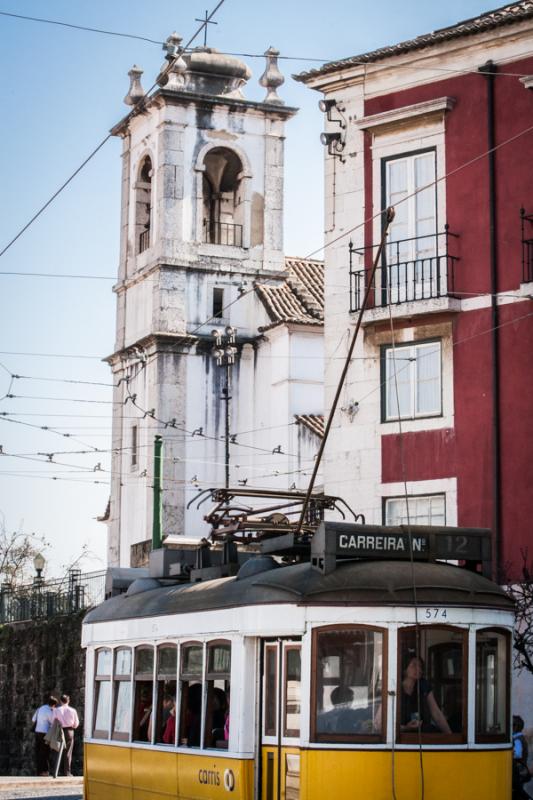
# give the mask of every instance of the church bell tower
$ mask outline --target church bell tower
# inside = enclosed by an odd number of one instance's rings
[[[158,89],[147,99],[141,85],[142,70],[134,66],[130,71],[130,89],[124,101],[133,108],[111,131],[123,140],[120,263],[116,287],[117,321],[114,353],[108,358],[114,377],[113,449],[108,558],[110,567],[142,564],[151,545],[154,514],[154,488],[161,463],[163,534],[202,536],[201,513],[186,507],[198,489],[193,478],[201,472],[205,484],[224,485],[224,420],[220,400],[222,379],[213,362],[213,328],[233,329],[237,354],[232,387],[232,415],[234,420],[246,382],[253,379],[250,353],[243,357],[256,333],[251,289],[257,279],[280,280],[284,269],[283,236],[283,156],[285,123],[297,110],[286,107],[276,92],[283,79],[277,68],[277,52],[271,48],[265,53],[267,64],[259,83],[267,89],[263,102],[246,100],[243,92],[252,73],[244,62],[206,47],[181,55],[179,37],[173,35],[166,41],[167,64],[158,77]],[[163,449],[160,461],[154,460],[155,436],[162,437]]]

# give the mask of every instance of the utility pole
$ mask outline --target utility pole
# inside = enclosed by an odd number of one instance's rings
[[[154,442],[154,466],[153,489],[153,514],[152,537],[152,550],[156,550],[162,547],[162,452],[162,437],[156,434]]]
[[[216,346],[213,353],[217,366],[224,367],[225,373],[225,385],[222,390],[222,395],[221,400],[225,401],[225,488],[229,488],[230,470],[230,415],[231,385],[231,368],[234,364],[237,351],[235,344],[236,329],[228,325],[224,331],[216,330],[212,331]]]

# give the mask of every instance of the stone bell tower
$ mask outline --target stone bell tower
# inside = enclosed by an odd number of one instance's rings
[[[232,422],[238,421],[240,397],[252,376],[249,352],[245,365],[241,356],[257,334],[252,286],[259,279],[280,280],[284,267],[283,240],[283,166],[284,124],[297,110],[285,106],[275,91],[284,80],[277,68],[277,50],[266,51],[267,66],[260,82],[268,91],[263,102],[248,101],[242,93],[252,73],[244,62],[205,47],[180,56],[180,38],[174,34],[166,41],[167,65],[160,73],[157,91],[136,108],[144,96],[139,67],[130,69],[130,89],[124,101],[133,108],[111,131],[123,139],[121,242],[118,281],[114,289],[118,298],[115,352],[109,358],[115,384],[113,414],[113,463],[109,514],[109,565],[129,566],[142,562],[152,538],[155,435],[162,436],[162,517],[164,534],[202,536],[201,513],[186,508],[198,485],[224,485],[223,411],[220,404],[221,379],[212,359],[212,328],[230,326],[236,330],[237,356],[232,385]],[[201,472],[202,482],[193,480]]]

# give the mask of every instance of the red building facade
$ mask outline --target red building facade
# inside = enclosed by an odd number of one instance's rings
[[[533,2],[525,0],[435,33],[336,63],[298,77],[323,94],[327,105],[326,140],[326,409],[340,369],[338,344],[357,318],[384,223],[384,208],[394,206],[396,216],[390,227],[345,390],[344,405],[335,420],[326,463],[326,491],[343,495],[372,523],[444,523],[492,529],[495,577],[517,576],[525,549],[533,553],[533,90]]]

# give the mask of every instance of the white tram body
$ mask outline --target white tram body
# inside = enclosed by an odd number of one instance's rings
[[[87,649],[85,748],[85,800],[149,800],[235,797],[244,800],[340,800],[344,798],[414,800],[510,800],[512,759],[509,703],[513,605],[502,589],[480,574],[445,563],[408,560],[343,560],[327,571],[308,561],[284,565],[271,556],[262,555],[246,561],[235,576],[184,583],[144,578],[88,613],[83,628],[83,644]],[[416,665],[416,697],[407,677]]]

